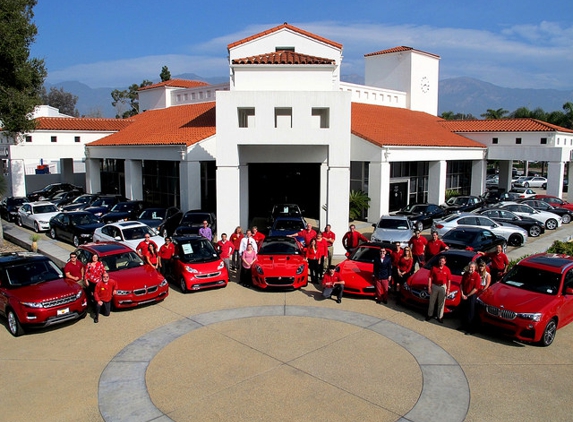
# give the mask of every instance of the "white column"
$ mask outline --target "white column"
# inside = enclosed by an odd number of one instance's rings
[[[180,189],[181,209],[184,213],[188,210],[199,209],[201,208],[201,167],[200,162],[181,161],[180,164]]]
[[[370,207],[368,210],[368,222],[377,222],[381,215],[385,215],[389,213],[390,177],[390,163],[386,162],[371,162],[369,166],[368,191],[368,195],[370,199]]]
[[[24,159],[10,159],[10,174],[11,188],[12,196],[19,197],[25,197],[26,195],[25,167]]]
[[[85,162],[86,171],[85,175],[86,179],[86,192],[94,194],[102,191],[101,186],[100,163],[100,159],[87,158]]]
[[[239,208],[238,210],[240,218],[240,223],[244,233],[246,232],[246,228],[248,228],[250,222],[249,221],[249,169],[248,165],[242,165],[238,167],[239,169],[239,180],[240,184],[239,203]]]
[[[486,160],[472,160],[472,168],[471,187],[470,194],[476,196],[482,195],[485,191],[486,166]]]
[[[513,164],[513,160],[500,160],[499,163],[499,185],[498,183],[499,188],[504,189],[508,192],[511,188],[512,172]]]
[[[561,197],[563,193],[563,181],[564,175],[565,163],[560,161],[561,162],[548,162],[547,185],[547,194],[550,195]]]
[[[331,226],[336,235],[336,241],[334,245],[334,255],[342,256],[346,252],[342,245],[341,240],[348,227],[349,215],[349,202],[350,174],[349,167],[330,167],[328,171],[328,202],[327,221]]]
[[[217,212],[216,210],[218,231],[220,233],[226,232],[230,235],[234,231],[237,226],[241,225],[241,217],[238,211],[240,208],[240,169],[236,166],[218,167],[216,172],[217,194]]]
[[[428,203],[441,204],[445,202],[446,184],[447,161],[442,160],[438,161],[429,162],[428,188]]]
[[[143,200],[142,168],[142,160],[136,160],[126,159],[124,164],[125,176],[125,196],[132,200]]]
[[[320,201],[319,220],[318,224],[319,226],[319,230],[323,230],[326,224],[328,224],[327,217],[327,212],[325,209],[328,202],[328,167],[327,163],[322,163],[320,169]]]

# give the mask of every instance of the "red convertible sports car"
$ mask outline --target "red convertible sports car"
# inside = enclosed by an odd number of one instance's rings
[[[341,279],[345,282],[344,293],[348,294],[375,297],[375,289],[372,276],[373,270],[373,263],[375,259],[380,257],[380,249],[383,247],[389,250],[395,250],[395,246],[390,243],[372,242],[362,244],[351,253],[346,260],[342,262],[336,267],[336,271],[340,274]]]
[[[253,285],[263,289],[272,288],[292,288],[296,289],[308,285],[308,264],[304,257],[304,253],[299,242],[293,238],[287,237],[266,237],[258,253],[256,262],[252,270],[252,279]]]
[[[430,272],[432,267],[438,265],[439,257],[443,255],[446,257],[446,266],[450,269],[452,276],[450,292],[446,299],[444,313],[451,313],[460,303],[461,299],[460,290],[460,286],[462,275],[471,261],[477,260],[483,258],[475,252],[455,249],[450,249],[430,259],[424,266],[411,276],[400,291],[400,298],[402,302],[421,308],[427,309],[429,305],[428,281]]]
[[[93,254],[97,254],[103,263],[111,278],[117,282],[117,293],[113,296],[112,303],[114,309],[135,307],[141,305],[161,301],[167,297],[169,292],[168,282],[157,270],[145,264],[136,252],[130,248],[118,242],[85,243],[76,250],[77,257],[84,265],[92,260]]]
[[[554,340],[557,329],[573,322],[573,257],[563,255],[547,254],[536,254],[523,259],[508,272],[501,281],[493,285],[477,298],[480,319],[483,324],[496,327],[505,333],[521,341],[532,342],[537,342],[544,346],[549,346]]]

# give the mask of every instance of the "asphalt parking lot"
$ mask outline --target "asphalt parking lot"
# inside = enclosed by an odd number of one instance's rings
[[[570,400],[573,367],[570,356],[573,345],[573,324],[558,331],[554,344],[545,348],[516,342],[483,332],[469,337],[456,330],[459,320],[447,317],[444,325],[425,321],[420,312],[397,305],[393,299],[386,307],[365,299],[345,297],[341,303],[319,300],[318,292],[312,285],[295,292],[260,292],[232,282],[224,289],[183,294],[175,287],[163,303],[111,314],[94,325],[91,318],[13,338],[5,328],[0,331],[0,361],[2,365],[2,420],[27,421],[175,420],[180,421],[324,420],[333,421],[379,420],[502,421],[572,420],[573,406]],[[573,223],[529,241],[527,246],[508,252],[515,258],[545,247],[555,239],[565,240],[573,235]],[[40,251],[65,257],[74,247],[47,238],[40,241]],[[3,222],[6,234],[26,241],[31,232]]]

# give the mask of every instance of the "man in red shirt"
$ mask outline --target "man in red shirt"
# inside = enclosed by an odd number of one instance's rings
[[[158,255],[158,263],[160,270],[161,274],[165,277],[172,276],[172,258],[175,253],[175,248],[170,237],[165,237],[165,243],[159,248]]]
[[[476,270],[476,262],[471,262],[468,267],[468,270],[463,274],[461,282],[461,295],[462,325],[458,330],[465,330],[468,335],[474,333],[475,317],[475,308],[477,295],[479,294],[481,287],[481,278]]]
[[[335,272],[335,266],[331,264],[328,268],[328,272],[324,276],[322,282],[323,290],[322,294],[324,298],[330,298],[333,294],[337,296],[337,303],[341,303],[342,298],[344,289],[344,281],[340,279],[340,274]]]
[[[325,259],[324,271],[325,273],[329,270],[328,269],[332,264],[333,250],[333,246],[336,238],[335,233],[331,231],[331,225],[327,224],[323,232],[323,238],[327,241],[328,247],[328,253],[326,261]]]
[[[75,252],[71,252],[69,261],[66,264],[64,268],[64,273],[66,278],[73,280],[79,283],[83,280],[84,276],[84,272],[85,270],[84,266],[81,262],[77,260],[77,256]]]
[[[444,250],[448,250],[449,248],[439,237],[437,232],[433,231],[431,240],[427,242],[425,249],[426,261],[430,260],[433,257],[437,255]]]
[[[345,249],[350,253],[356,248],[363,242],[368,242],[368,239],[359,232],[356,231],[354,223],[349,226],[349,230],[343,237],[342,242]]]
[[[419,270],[424,264],[425,260],[425,249],[428,242],[425,237],[421,236],[421,232],[419,230],[415,230],[414,235],[409,241],[409,245],[412,251],[412,255],[414,259],[414,264],[412,269],[417,262]]]
[[[144,240],[141,241],[138,245],[136,249],[136,251],[143,259],[149,252],[149,245],[151,242],[154,246],[154,248],[157,252],[158,248],[155,242],[151,239],[149,234],[145,234]]]
[[[95,310],[95,314],[94,323],[98,323],[100,311],[105,316],[110,316],[112,296],[116,294],[117,290],[117,285],[116,281],[109,278],[109,274],[106,272],[104,272],[100,281],[96,284],[94,292],[94,298],[96,307]]]
[[[229,272],[230,266],[230,259],[233,254],[235,249],[233,243],[227,239],[227,233],[221,234],[221,240],[217,244],[217,248],[220,254],[220,256],[224,263]]]
[[[322,232],[318,232],[316,236],[316,240],[318,252],[319,264],[318,271],[320,280],[322,278],[324,273],[325,273],[324,269],[327,255],[328,255],[328,243],[326,239],[324,239]]]
[[[289,237],[299,237],[303,238],[304,246],[308,247],[310,245],[310,241],[317,236],[317,232],[312,228],[311,224],[307,223],[306,228],[298,232],[293,234],[287,235]]]
[[[252,236],[255,241],[257,245],[257,250],[260,250],[262,243],[266,236],[263,233],[259,232],[257,226],[253,226],[252,229]]]
[[[428,282],[428,293],[430,294],[430,298],[428,312],[426,317],[426,321],[430,320],[434,313],[434,309],[437,301],[438,309],[438,314],[437,318],[438,322],[443,323],[443,317],[446,298],[450,291],[451,283],[451,273],[449,269],[446,265],[446,258],[442,255],[439,259],[439,264],[431,269],[431,270]]]
[[[490,265],[489,265],[491,277],[491,283],[495,283],[499,281],[507,271],[509,260],[506,254],[504,253],[501,245],[496,245],[496,251],[487,253],[479,252],[478,253],[487,257],[491,259]]]

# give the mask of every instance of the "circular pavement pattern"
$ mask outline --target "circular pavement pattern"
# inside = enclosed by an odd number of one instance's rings
[[[469,406],[470,395],[468,382],[461,367],[446,351],[425,337],[413,331],[386,320],[359,313],[326,308],[295,306],[260,306],[215,311],[191,316],[160,327],[142,336],[127,346],[110,361],[100,377],[98,397],[101,416],[107,421],[172,421],[169,417],[154,405],[148,391],[145,377],[149,364],[162,349],[175,340],[197,329],[221,322],[256,317],[271,317],[290,316],[325,319],[353,325],[373,332],[383,336],[405,349],[413,356],[420,368],[423,380],[421,393],[416,403],[399,421],[423,421],[436,420],[457,422],[465,419]]]

